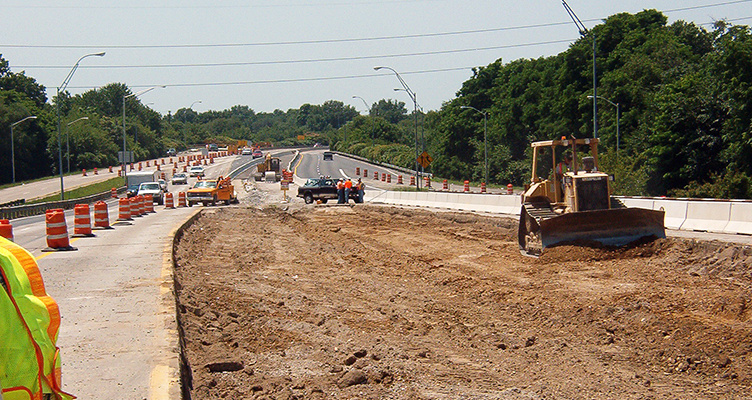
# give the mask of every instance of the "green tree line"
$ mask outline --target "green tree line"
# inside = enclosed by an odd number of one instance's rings
[[[222,111],[197,112],[187,107],[163,116],[131,97],[126,100],[126,143],[139,160],[164,155],[167,148],[183,149],[207,143],[232,144],[238,139],[272,143],[276,146],[327,144],[335,149],[410,168],[415,166],[416,141],[418,152],[427,151],[435,160],[428,170],[438,177],[479,182],[484,179],[484,148],[488,148],[489,184],[525,184],[530,178],[530,142],[568,136],[593,137],[592,81],[592,39],[596,37],[598,96],[608,100],[599,100],[598,115],[601,169],[615,175],[616,192],[625,195],[662,195],[728,198],[752,198],[752,41],[749,27],[718,23],[710,30],[680,20],[669,25],[665,16],[654,9],[634,14],[613,14],[559,55],[534,59],[518,59],[505,64],[501,59],[476,69],[453,98],[445,102],[440,110],[409,112],[404,102],[384,98],[372,104],[367,116],[359,115],[355,108],[335,99],[319,105],[305,104],[296,109],[263,113],[241,104]],[[117,165],[117,152],[123,148],[123,97],[133,93],[125,84],[115,83],[74,96],[66,92],[48,102],[44,87],[23,73],[12,73],[9,63],[0,56],[0,128],[5,136],[11,124],[31,114],[38,117],[14,128],[16,180],[29,179],[58,173],[57,105],[60,106],[64,169],[67,165],[65,157],[65,138],[69,138],[71,170]],[[0,140],[0,183],[10,182],[10,140]],[[488,136],[484,141],[483,116],[468,106],[488,113]],[[616,107],[620,110],[618,137]]]

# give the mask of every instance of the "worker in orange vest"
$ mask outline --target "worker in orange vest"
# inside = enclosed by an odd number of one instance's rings
[[[348,178],[344,183],[344,201],[345,203],[349,203],[349,198],[351,190],[352,192],[352,188],[353,184],[352,181]]]
[[[338,204],[341,204],[345,202],[344,197],[344,184],[342,179],[339,179],[336,186],[337,190],[338,200]]]

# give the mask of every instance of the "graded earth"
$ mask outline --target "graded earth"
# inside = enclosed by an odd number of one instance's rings
[[[211,207],[185,232],[175,250],[178,311],[186,359],[184,378],[187,396],[196,399],[752,399],[752,268],[752,249],[748,246],[670,238],[619,250],[566,247],[552,248],[539,258],[521,256],[516,239],[517,221],[508,218],[363,205],[330,206],[263,204],[252,199],[236,207]]]

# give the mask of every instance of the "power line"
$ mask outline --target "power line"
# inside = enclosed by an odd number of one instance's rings
[[[39,45],[17,44],[0,44],[0,47],[13,48],[35,48],[58,49],[150,49],[181,48],[218,48],[241,47],[272,46],[298,45],[344,43],[408,39],[462,35],[508,31],[552,27],[572,24],[570,20],[562,22],[524,25],[518,26],[471,30],[418,34],[387,36],[356,38],[326,39],[270,42],[236,43],[194,44],[146,45]],[[679,8],[663,11],[665,13],[669,13],[700,9],[752,2],[752,0],[736,0],[712,4]],[[584,22],[598,22],[604,20],[601,18],[586,19]]]
[[[238,66],[290,64],[348,61],[391,58],[463,53],[525,47],[564,43],[569,43],[576,39],[562,39],[557,40],[538,42],[462,49],[444,50],[424,52],[361,56],[327,58],[292,60],[285,60],[242,62],[214,63],[174,64],[119,65],[106,65],[102,66],[92,65],[78,67],[82,69],[120,69],[125,68],[129,69],[140,68],[175,68],[198,67],[215,67]],[[66,69],[70,66],[21,65],[13,68],[22,69]]]

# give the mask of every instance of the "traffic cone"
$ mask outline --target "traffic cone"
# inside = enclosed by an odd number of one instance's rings
[[[9,220],[5,219],[1,219],[0,222],[0,236],[12,241],[14,240],[13,236],[12,225],[11,225]]]

